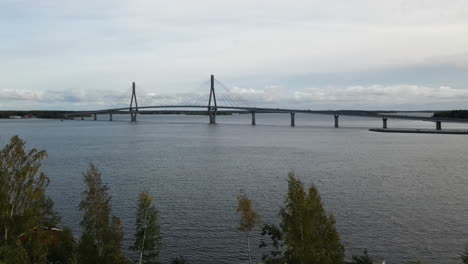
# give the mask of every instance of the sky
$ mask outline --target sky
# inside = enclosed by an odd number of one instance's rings
[[[335,110],[344,109],[387,110],[468,109],[468,0],[291,0],[285,1],[267,0],[200,0],[194,1],[126,0],[0,0],[0,109],[30,110],[41,109],[86,110],[127,106],[130,100],[132,82],[136,82],[139,103],[152,105],[167,99],[182,97],[200,90],[209,91],[208,81],[211,74],[235,95],[244,98],[256,106],[285,107]]]

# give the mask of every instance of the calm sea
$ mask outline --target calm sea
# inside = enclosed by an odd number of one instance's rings
[[[372,256],[393,263],[403,263],[418,259],[426,263],[457,263],[465,245],[468,241],[468,136],[460,135],[393,134],[369,132],[368,128],[381,126],[381,120],[347,117],[340,117],[340,129],[333,128],[333,117],[329,116],[296,114],[296,127],[289,127],[289,114],[257,114],[257,126],[250,126],[250,115],[218,116],[216,125],[207,125],[208,117],[175,115],[141,116],[136,124],[128,122],[130,116],[114,116],[114,122],[104,121],[108,116],[99,116],[100,121],[16,120],[0,120],[0,142],[3,146],[12,135],[18,134],[27,141],[28,146],[47,150],[49,155],[43,169],[51,179],[48,190],[63,218],[63,223],[79,234],[79,223],[81,216],[78,206],[83,188],[82,173],[90,162],[96,163],[112,195],[113,213],[122,219],[125,230],[125,247],[131,246],[137,197],[140,191],[150,191],[159,210],[163,243],[162,260],[166,263],[177,255],[183,255],[194,263],[246,263],[247,255],[244,235],[237,231],[236,197],[241,190],[248,194],[264,223],[279,223],[278,212],[283,202],[287,187],[286,174],[292,169],[307,184],[314,184],[318,187],[327,211],[336,217],[338,230],[346,249],[346,255],[359,254],[366,248]],[[389,127],[435,127],[434,123],[389,120]],[[254,232],[254,255],[261,257],[257,247],[259,234]],[[444,127],[467,127],[463,125],[443,124]]]

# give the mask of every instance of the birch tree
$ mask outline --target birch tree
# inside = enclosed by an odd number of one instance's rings
[[[335,227],[335,220],[333,215],[327,215],[323,207],[317,188],[312,184],[306,193],[302,182],[297,179],[294,172],[288,173],[288,192],[285,202],[285,206],[281,211],[282,221],[281,225],[286,252],[285,253],[288,263],[295,263],[306,264],[310,263],[331,264],[343,263],[344,255],[344,248],[340,241],[340,239]]]
[[[81,263],[111,264],[128,263],[122,252],[122,247],[123,233],[121,223],[119,218],[111,215],[111,197],[108,193],[108,187],[102,181],[101,174],[92,162],[85,174],[84,172],[85,189],[83,192],[83,198],[80,203],[79,208],[83,213],[81,224],[83,232],[78,248],[78,258]]]
[[[364,250],[364,251],[363,255],[354,255],[352,256],[352,260],[351,264],[372,264],[374,263],[372,259],[368,254],[367,250]],[[409,264],[413,263],[414,264],[414,262],[410,262]]]
[[[26,150],[24,141],[17,136],[11,138],[9,144],[4,147],[0,153],[0,241],[5,245],[13,243],[21,233],[29,231],[38,226],[45,225],[55,225],[59,219],[53,209],[53,202],[45,196],[45,191],[50,179],[41,171],[41,161],[47,157],[46,151],[39,151],[36,149]]]
[[[237,212],[240,213],[240,222],[239,231],[246,233],[249,262],[249,264],[252,262],[251,257],[250,237],[249,235],[252,230],[258,223],[260,219],[257,213],[253,210],[251,201],[246,194],[242,194],[238,196],[238,205]]]
[[[159,254],[161,241],[158,217],[158,212],[153,204],[151,195],[147,192],[142,192],[139,196],[136,220],[136,231],[134,235],[135,240],[134,245],[130,248],[138,254],[138,259],[137,263],[142,264],[159,264]]]
[[[284,249],[283,234],[280,228],[275,225],[269,224],[265,224],[262,229],[261,236],[262,234],[262,239],[259,248],[268,249],[268,254],[263,253],[262,258],[263,263],[268,264],[287,264],[284,254]],[[269,238],[271,240],[270,244],[269,244],[265,238]]]

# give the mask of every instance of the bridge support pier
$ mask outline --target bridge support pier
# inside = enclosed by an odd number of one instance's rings
[[[254,127],[256,124],[256,122],[255,111],[251,111],[251,116],[252,118],[251,123]]]
[[[93,120],[96,121],[97,119],[97,115],[95,112],[93,115]]]
[[[290,113],[291,119],[291,126],[294,127],[295,125],[295,113],[293,112]]]
[[[81,120],[84,120],[84,116],[81,116]]]
[[[209,113],[209,123],[212,124],[216,124],[216,114],[214,113]]]
[[[109,121],[113,121],[112,111],[111,113],[110,111],[109,116]]]
[[[442,128],[441,121],[436,121],[436,130],[441,130]]]
[[[382,118],[383,124],[383,129],[386,129],[387,127],[387,118],[383,117],[385,118]]]
[[[339,116],[340,115],[336,114],[334,116],[334,126],[335,128],[339,128]]]

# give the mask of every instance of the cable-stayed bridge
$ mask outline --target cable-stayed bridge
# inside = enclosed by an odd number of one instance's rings
[[[245,98],[238,93],[232,91],[223,84],[216,80],[212,74],[209,83],[209,88],[202,91],[198,90],[180,97],[165,97],[153,96],[149,99],[152,103],[148,105],[139,106],[138,103],[135,83],[132,83],[132,90],[131,99],[129,107],[113,108],[69,113],[65,116],[72,119],[77,117],[82,119],[86,116],[92,115],[96,121],[98,114],[109,114],[109,121],[113,121],[113,114],[129,114],[131,122],[136,122],[139,112],[151,110],[158,110],[158,112],[173,112],[176,108],[178,113],[201,111],[208,115],[210,124],[216,124],[216,117],[221,111],[225,111],[251,114],[251,124],[256,126],[256,113],[282,113],[289,114],[291,119],[290,125],[295,126],[295,113],[316,114],[329,115],[333,116],[333,121],[334,127],[339,128],[339,116],[356,116],[382,119],[382,128],[387,129],[388,119],[400,119],[426,121],[435,122],[437,131],[442,129],[441,122],[458,123],[468,123],[468,120],[464,119],[426,117],[415,115],[404,115],[393,112],[382,112],[354,110],[316,110],[285,108],[274,108],[256,107],[252,101]]]

